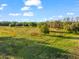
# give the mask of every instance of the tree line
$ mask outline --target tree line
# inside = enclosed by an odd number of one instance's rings
[[[12,27],[19,26],[24,26],[37,27],[41,28],[41,31],[49,33],[49,28],[59,29],[63,29],[69,31],[67,32],[78,33],[79,31],[79,20],[78,22],[79,18],[78,16],[75,20],[74,22],[73,19],[74,18],[64,18],[65,20],[64,21],[60,20],[53,21],[39,22],[14,22],[4,21],[0,22],[0,26],[8,26]]]
[[[1,23],[0,21],[0,26],[12,26],[10,27],[17,26],[37,26],[37,23],[35,22],[14,22],[2,21]]]

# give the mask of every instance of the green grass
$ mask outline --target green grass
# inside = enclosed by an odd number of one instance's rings
[[[57,30],[53,31],[55,30],[50,29],[51,31],[49,34],[45,35],[46,34],[41,34],[39,30],[39,28],[27,27],[0,27],[0,59],[13,59],[11,58],[18,59],[59,59],[57,58],[62,59],[69,59],[67,58],[72,59],[79,59],[79,34],[70,33],[60,30],[59,31]]]

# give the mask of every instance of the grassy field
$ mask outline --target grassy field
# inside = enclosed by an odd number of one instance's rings
[[[63,30],[56,29],[54,30],[55,29],[50,29],[50,33],[45,35],[46,34],[41,34],[39,28],[29,27],[0,27],[0,59],[79,59],[79,34],[71,33],[69,33]]]

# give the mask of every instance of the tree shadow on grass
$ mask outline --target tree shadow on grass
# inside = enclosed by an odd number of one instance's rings
[[[58,31],[51,31],[49,32],[55,33],[66,34],[72,34],[79,35],[79,33],[74,33],[70,32]]]
[[[51,31],[49,32],[58,33],[62,33],[69,34],[69,32],[59,31]]]
[[[46,46],[45,44],[41,43],[37,42],[39,41],[34,41],[30,39],[19,38],[7,37],[0,37],[0,55],[5,57],[2,59],[11,59],[11,57],[6,57],[9,56],[14,56],[15,58],[13,59],[66,59],[70,58],[69,53],[68,52],[61,49],[56,48],[54,47]]]
[[[49,35],[45,35],[47,36],[60,38],[65,39],[74,39],[79,40],[79,37],[74,37],[61,35],[53,35],[47,34]]]

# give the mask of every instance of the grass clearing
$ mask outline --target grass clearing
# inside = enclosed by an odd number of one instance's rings
[[[78,59],[79,57],[79,34],[69,33],[68,33],[63,30],[63,33],[62,30],[58,31],[57,30],[53,31],[51,28],[51,32],[49,34],[45,35],[46,34],[41,34],[38,28],[32,27],[0,27],[0,57],[1,55],[0,59],[8,59],[6,58],[10,59],[14,58],[15,59],[56,59],[60,58],[61,59],[65,59],[69,58],[70,59],[74,59],[74,55],[76,59]]]

